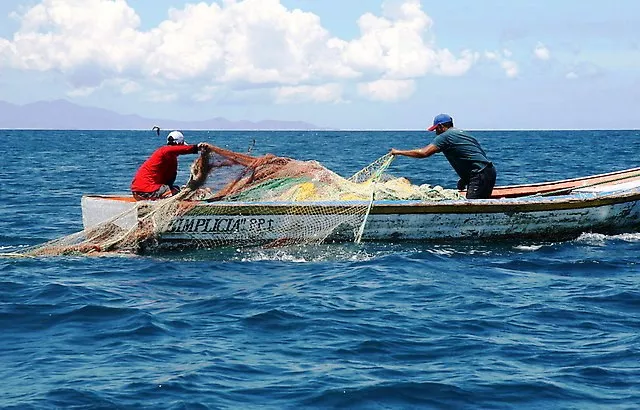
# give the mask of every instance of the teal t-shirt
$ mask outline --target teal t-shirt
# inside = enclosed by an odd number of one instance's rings
[[[484,151],[476,139],[468,133],[462,130],[455,128],[449,128],[448,130],[434,138],[432,142],[445,156],[449,162],[461,179],[468,181],[473,170],[480,170],[490,163]]]

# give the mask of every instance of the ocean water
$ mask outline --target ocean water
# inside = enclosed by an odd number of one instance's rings
[[[0,258],[0,407],[10,409],[154,409],[297,408],[640,409],[640,233],[632,233],[610,236],[585,233],[572,241],[441,244],[334,244],[299,248],[203,251],[131,257]],[[0,253],[12,252],[81,230],[81,194],[126,192],[135,169],[164,140],[150,131],[0,131],[0,139],[5,142],[0,171]],[[640,131],[486,131],[475,133],[498,168],[498,185],[538,182],[582,176],[640,166]],[[425,145],[431,138],[426,132],[205,132],[185,132],[188,142],[204,141],[244,152],[255,141],[254,152],[318,160],[341,175],[350,175],[393,148],[411,148]],[[442,155],[420,160],[399,157],[389,171],[417,182],[454,188],[457,178]],[[191,157],[182,157],[179,181],[185,182]]]

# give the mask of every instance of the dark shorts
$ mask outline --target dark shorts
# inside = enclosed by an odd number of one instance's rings
[[[466,197],[468,199],[485,199],[490,197],[496,181],[496,169],[491,162],[487,166],[480,170],[476,171],[472,171],[467,188]]]
[[[180,188],[176,186],[163,185],[155,191],[151,192],[142,192],[134,191],[132,192],[133,196],[136,200],[156,200],[173,196],[179,192]]]

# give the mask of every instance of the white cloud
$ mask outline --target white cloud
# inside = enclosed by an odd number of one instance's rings
[[[494,61],[498,60],[500,57],[500,53],[488,51],[484,53],[484,56],[487,60]]]
[[[567,73],[565,77],[570,80],[574,80],[578,78],[578,76],[574,71]]]
[[[67,94],[68,96],[75,97],[86,97],[101,89],[108,89],[110,88],[118,90],[121,94],[125,95],[135,93],[143,90],[141,85],[131,80],[118,78],[103,80],[97,86],[83,86],[79,85],[72,88]]]
[[[436,72],[439,74],[449,76],[460,76],[467,72],[479,58],[479,53],[475,53],[467,50],[463,51],[460,58],[456,58],[449,50],[445,49],[438,52],[439,62]]]
[[[510,78],[514,78],[518,76],[519,72],[519,67],[517,63],[513,61],[507,60],[501,62],[501,65],[504,70],[506,75]]]
[[[367,97],[372,100],[377,101],[393,102],[403,100],[409,98],[414,93],[416,88],[414,80],[390,80],[384,79],[367,83],[359,84],[358,89],[359,94]]]
[[[0,38],[0,69],[3,65],[7,65],[6,61],[9,60],[10,57],[13,53],[13,44],[7,40],[2,38]]]
[[[177,93],[169,92],[155,91],[151,91],[146,95],[146,100],[152,102],[171,102],[176,101],[179,97]]]
[[[126,0],[42,0],[22,14],[15,14],[21,25],[11,40],[0,39],[0,65],[4,61],[14,68],[25,70],[56,71],[62,74],[78,96],[100,88],[113,87],[123,93],[151,90],[169,90],[162,94],[202,101],[213,99],[211,91],[223,86],[227,91],[242,91],[253,88],[270,88],[278,102],[297,101],[304,96],[309,101],[335,102],[341,99],[342,87],[353,81],[365,82],[363,96],[380,100],[403,98],[416,87],[411,80],[428,75],[463,76],[479,58],[479,53],[464,50],[458,57],[446,49],[438,49],[429,34],[433,21],[422,9],[420,0],[387,1],[383,5],[382,16],[366,13],[358,21],[360,36],[349,41],[332,36],[322,25],[317,15],[299,10],[289,10],[277,0],[226,0],[222,2],[187,4],[181,9],[170,9],[168,19],[150,30],[140,30],[141,19]],[[166,100],[153,92],[149,95],[155,100]],[[514,68],[505,69],[509,75]]]
[[[221,87],[217,86],[209,86],[205,87],[194,95],[194,101],[199,102],[205,102],[210,101],[216,97],[221,91]]]
[[[342,102],[342,94],[343,90],[341,85],[333,83],[320,86],[304,86],[282,87],[276,90],[276,103],[284,104],[285,103],[308,102],[335,103]]]
[[[534,54],[537,59],[545,61],[549,60],[551,57],[550,50],[545,46],[541,43],[540,44],[539,42],[534,50]]]
[[[39,70],[58,70],[69,75],[86,66],[95,67],[114,73],[122,72],[136,62],[140,62],[149,47],[148,36],[136,30],[140,23],[140,19],[132,8],[128,6],[124,0],[107,1],[103,0],[44,0],[21,16],[21,28],[14,35],[12,43],[14,50],[12,57],[12,63],[16,68]]]
[[[120,90],[121,93],[126,95],[127,94],[135,93],[136,92],[141,91],[142,87],[136,82],[128,80],[123,80],[117,79],[119,80],[115,80],[116,85],[119,86]]]
[[[92,94],[96,89],[96,87],[82,87],[80,88],[75,88],[66,93],[68,94],[67,95],[71,97],[84,97]]]
[[[437,52],[425,43],[423,36],[432,23],[431,19],[420,9],[420,3],[416,1],[407,1],[396,9],[392,9],[387,5],[386,13],[395,16],[396,20],[392,20],[386,17],[377,17],[370,13],[363,15],[358,22],[361,36],[345,45],[344,57],[348,65],[366,74],[384,74],[388,78],[402,79],[421,76],[435,69],[438,64]]]
[[[504,50],[501,52],[496,52],[488,51],[484,53],[484,58],[489,61],[493,61],[498,62],[505,73],[506,76],[510,78],[516,78],[519,74],[519,65],[513,60],[508,58],[512,56],[512,52],[509,50]]]

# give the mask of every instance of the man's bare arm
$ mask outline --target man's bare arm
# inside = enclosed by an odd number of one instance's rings
[[[410,150],[402,150],[392,149],[390,153],[393,155],[399,155],[416,158],[426,158],[440,151],[434,144],[430,144],[422,148]]]

